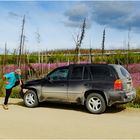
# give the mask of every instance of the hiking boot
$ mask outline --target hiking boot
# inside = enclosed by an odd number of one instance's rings
[[[2,105],[5,110],[8,110],[8,105],[2,104],[4,105]]]

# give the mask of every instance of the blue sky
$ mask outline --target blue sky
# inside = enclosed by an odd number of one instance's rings
[[[140,46],[140,1],[85,1],[4,1],[0,1],[0,52],[2,54],[6,41],[9,52],[11,52],[19,47],[22,19],[24,15],[26,16],[25,29],[24,33],[26,37],[25,46],[27,50],[32,51],[36,51],[58,49],[68,49],[75,48],[75,43],[73,38],[80,32],[80,27],[84,18],[86,17],[86,23],[87,27],[85,33],[85,37],[82,44],[81,48],[89,48],[90,46],[94,49],[98,49],[101,48],[102,36],[103,29],[106,28],[106,32],[105,49],[117,49],[122,48],[126,49],[128,40],[128,30],[131,26],[130,35],[130,48],[139,48]],[[40,43],[37,43],[37,33],[41,34],[40,35]]]

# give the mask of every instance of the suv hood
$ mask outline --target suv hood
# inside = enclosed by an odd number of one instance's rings
[[[26,81],[24,85],[24,87],[30,86],[39,85],[42,83],[43,79],[37,79],[39,80],[34,80]]]

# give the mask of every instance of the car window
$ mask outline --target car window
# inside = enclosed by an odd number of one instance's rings
[[[126,69],[122,67],[120,67],[120,70],[123,76],[125,77],[129,77],[130,75]]]
[[[71,78],[70,79],[80,80],[78,79],[83,80],[81,79],[88,80],[90,77],[90,75],[88,70],[87,67],[79,66],[75,66],[72,71]]]
[[[111,72],[109,68],[104,66],[91,66],[90,69],[91,69],[91,73],[93,78],[93,80],[106,80],[111,78],[112,76]]]
[[[77,66],[73,68],[71,75],[71,79],[82,79],[83,69],[83,67],[81,66]]]
[[[49,75],[50,80],[54,80],[52,81],[57,80],[67,80],[68,72],[68,68],[63,68],[65,69],[58,69]]]

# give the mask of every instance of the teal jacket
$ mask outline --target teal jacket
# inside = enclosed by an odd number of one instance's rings
[[[12,88],[15,84],[16,82],[17,81],[21,79],[20,75],[13,73],[15,72],[11,72],[4,75],[4,76],[7,80],[9,83],[5,85],[5,88],[8,89]]]

